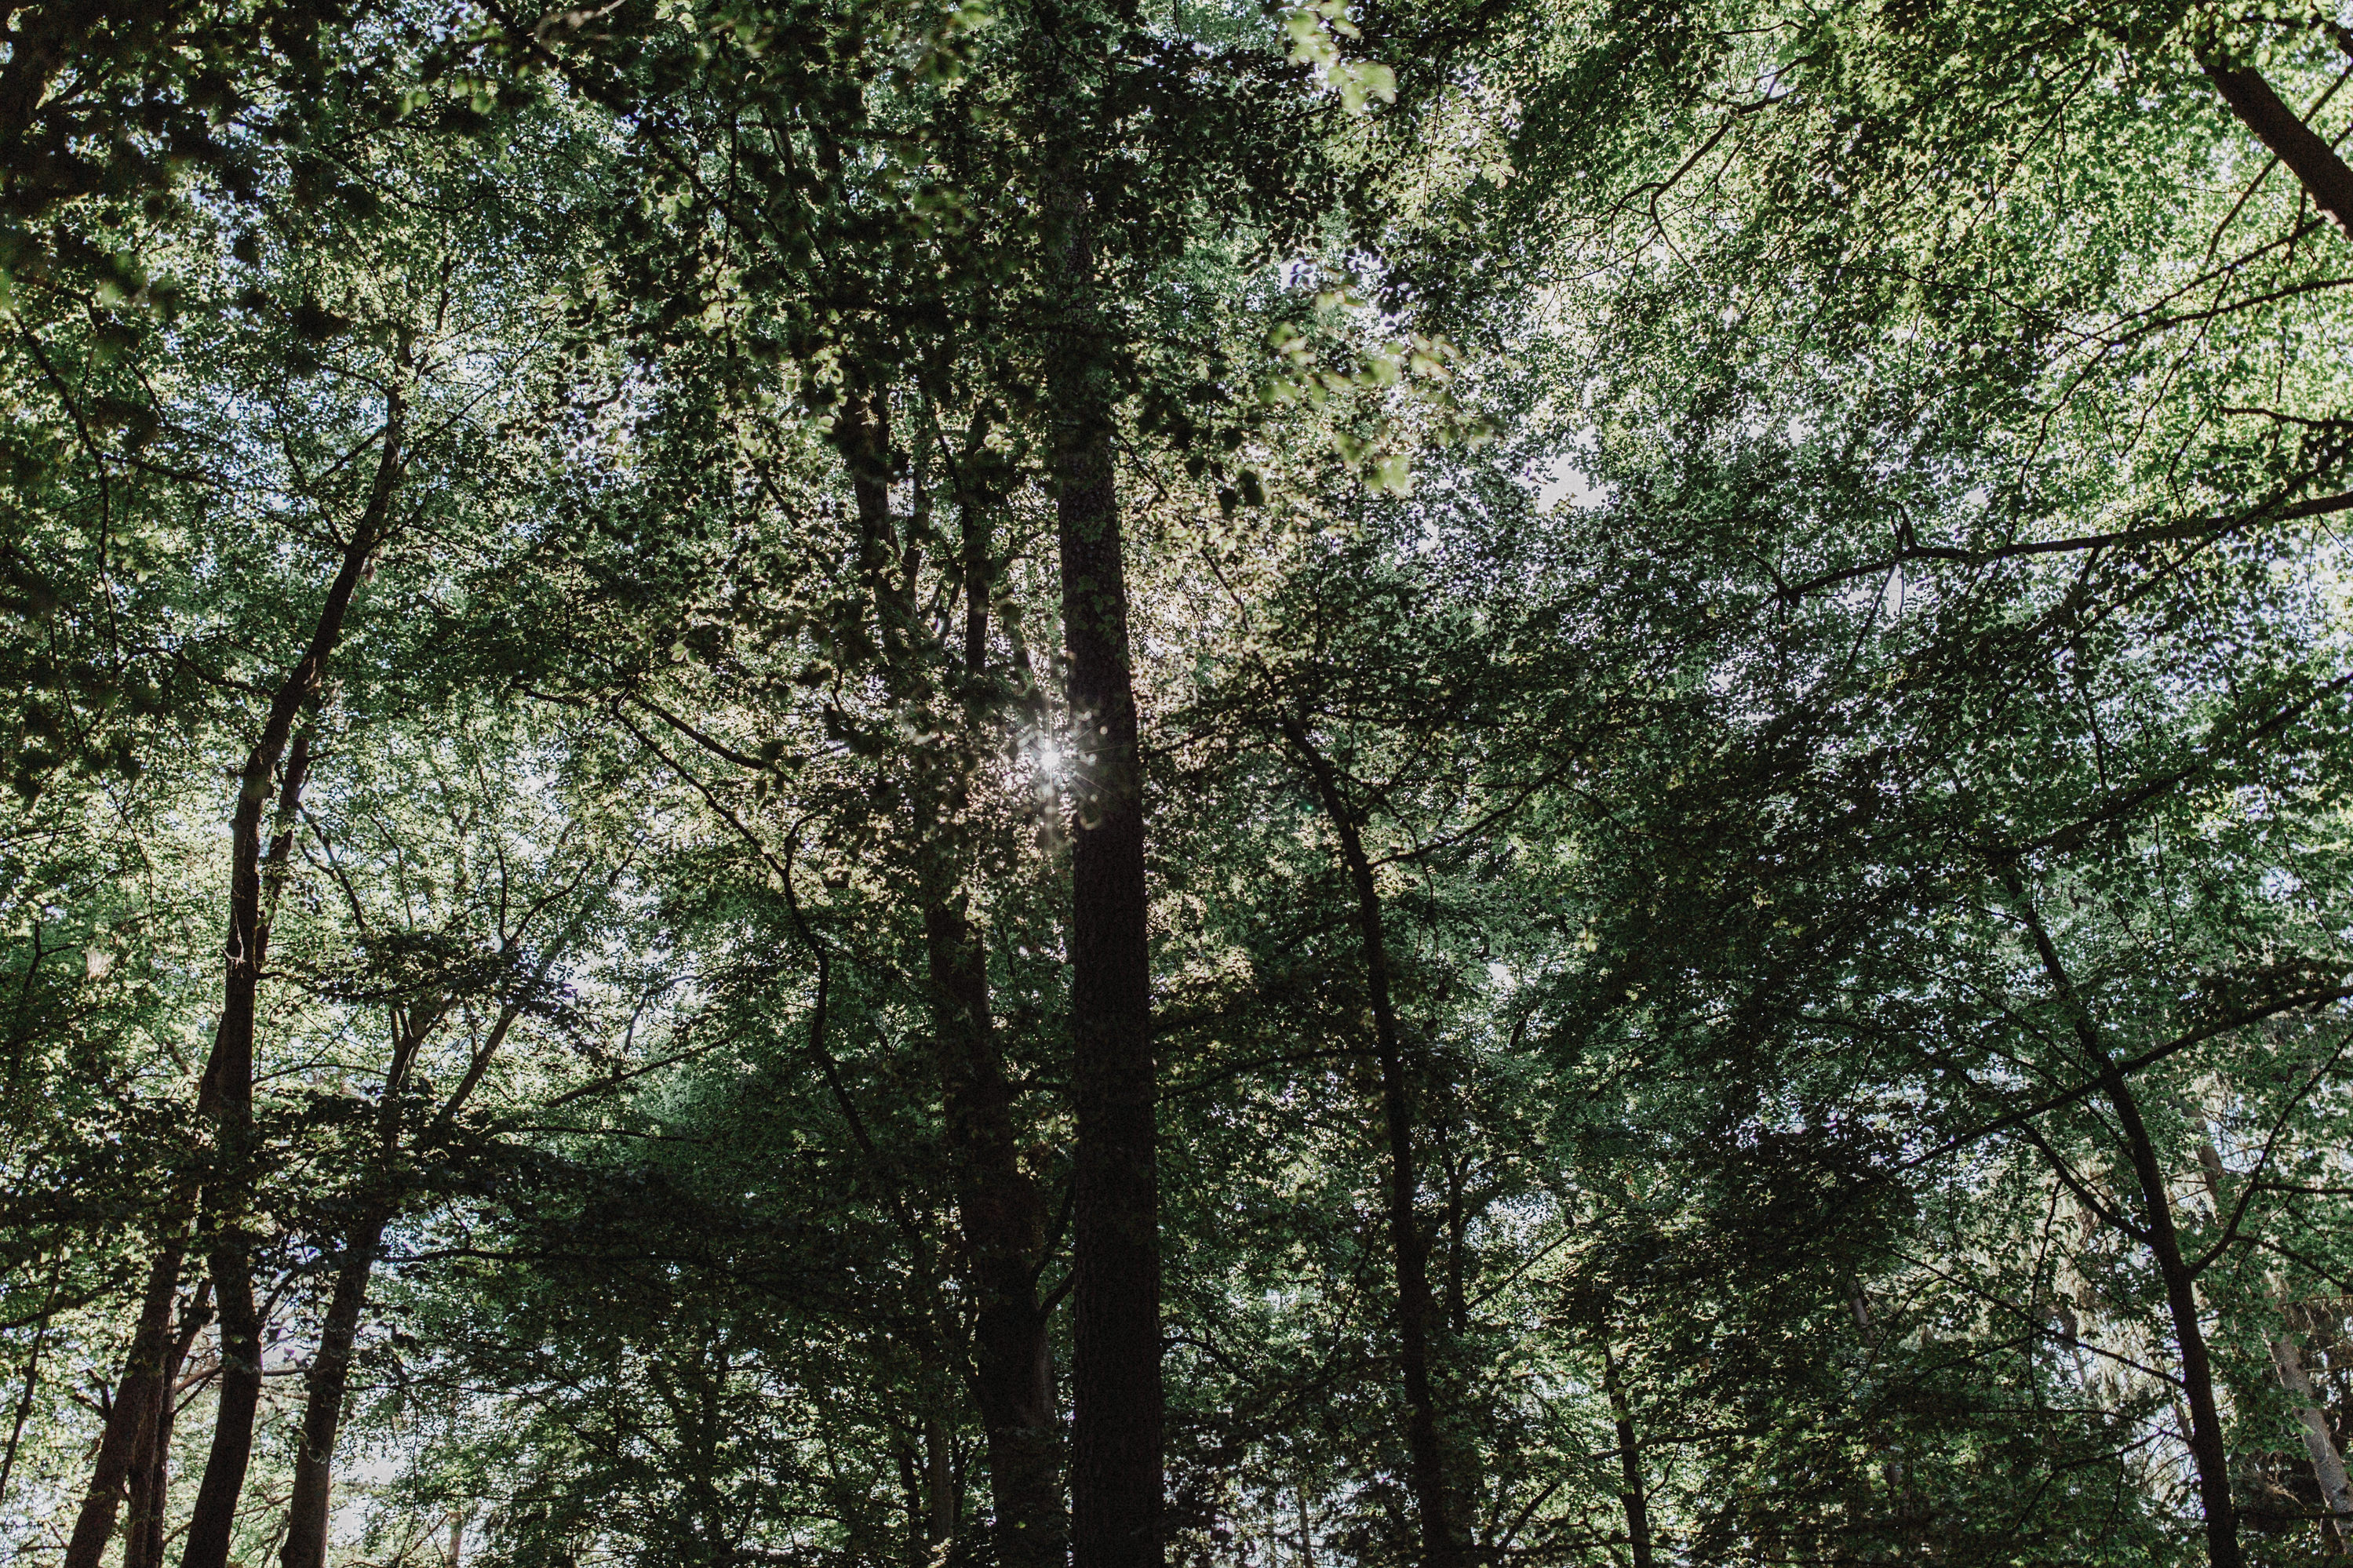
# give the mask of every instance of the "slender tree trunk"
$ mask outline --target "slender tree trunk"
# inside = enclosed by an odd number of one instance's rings
[[[1037,1298],[1037,1268],[1044,1239],[1045,1206],[1034,1183],[1020,1170],[1011,1111],[1012,1095],[997,1050],[989,1012],[984,956],[976,932],[958,903],[939,896],[924,911],[934,1013],[944,1081],[945,1121],[965,1247],[965,1286],[977,1306],[975,1334],[976,1387],[988,1448],[997,1555],[1001,1568],[1059,1568],[1068,1550],[1061,1492],[1060,1430],[1045,1313]]]
[[[1426,1568],[1451,1568],[1459,1560],[1430,1367],[1430,1339],[1435,1309],[1429,1275],[1428,1245],[1418,1218],[1415,1126],[1398,1023],[1394,1007],[1379,894],[1356,816],[1343,795],[1336,773],[1313,744],[1303,725],[1285,719],[1282,727],[1309,770],[1328,819],[1334,824],[1355,898],[1381,1080],[1384,1115],[1389,1147],[1388,1209],[1397,1289],[1400,1369],[1407,1399],[1406,1436]]]
[[[2200,56],[2201,67],[2233,113],[2299,180],[2315,203],[2348,236],[2353,236],[2353,169],[2276,94],[2263,76],[2253,68],[2230,64],[2217,54],[2209,51]]]
[[[306,1376],[306,1397],[301,1440],[296,1454],[285,1541],[280,1554],[282,1568],[323,1568],[327,1542],[332,1465],[354,1344],[363,1318],[376,1252],[389,1217],[388,1211],[379,1207],[363,1214],[345,1238],[317,1350]]]
[[[111,1537],[127,1487],[132,1478],[172,1325],[170,1313],[176,1296],[183,1253],[179,1241],[168,1243],[151,1266],[134,1334],[101,1436],[91,1474],[67,1550],[64,1568],[97,1568]]]
[[[1071,1540],[1075,1568],[1158,1568],[1163,1560],[1163,1400],[1155,1110],[1142,785],[1129,644],[1122,521],[1113,478],[1113,398],[1103,325],[1095,300],[1091,205],[1079,141],[1092,114],[1070,70],[1073,56],[1090,47],[1080,32],[1050,22],[1039,46],[1049,60],[1043,99],[1053,126],[1041,179],[1052,235],[1058,314],[1049,363],[1063,633],[1068,663],[1071,829],[1071,1021],[1076,1110],[1073,1300]]]
[[[2341,1554],[2348,1533],[2353,1531],[2353,1483],[2348,1483],[2347,1466],[2331,1431],[2324,1405],[2305,1368],[2292,1321],[2266,1342],[2282,1384],[2295,1402],[2299,1429],[2328,1519],[2324,1523],[2324,1532],[2334,1540]],[[2228,1212],[2227,1174],[2215,1140],[2211,1136],[2200,1141],[2198,1153],[2206,1185],[2218,1217]],[[2282,1314],[2292,1314],[2293,1305],[2284,1288],[2280,1297]]]
[[[2282,1383],[2295,1405],[2295,1415],[2324,1505],[2330,1514],[2325,1529],[2341,1543],[2353,1525],[2353,1480],[2348,1480],[2348,1467],[2331,1432],[2325,1406],[2304,1365],[2303,1355],[2292,1329],[2272,1338],[2268,1346]]]
[[[2235,1505],[2209,1352],[2195,1291],[2195,1273],[2183,1254],[2163,1167],[2131,1088],[2103,1043],[2089,1011],[2075,990],[2055,946],[2016,872],[2006,866],[1997,871],[2032,938],[2042,963],[2079,1043],[2095,1068],[2102,1090],[2115,1113],[2135,1175],[2143,1211],[2143,1237],[2159,1271],[2177,1342],[2183,1394],[2190,1414],[2189,1445],[2198,1478],[2211,1568],[2238,1568],[2241,1561]]]
[[[364,510],[353,529],[305,653],[278,687],[259,739],[248,756],[232,823],[232,868],[223,1010],[197,1105],[198,1115],[214,1123],[220,1168],[205,1190],[201,1223],[219,1317],[222,1352],[215,1428],[182,1560],[182,1568],[227,1568],[236,1512],[249,1461],[262,1380],[260,1321],[251,1279],[252,1237],[245,1230],[254,1145],[252,1101],[257,997],[269,932],[261,837],[262,806],[301,709],[318,694],[368,559],[385,535],[402,462],[406,406],[397,384],[389,395],[382,450]],[[280,791],[280,832],[269,857],[281,867],[300,801],[308,746],[297,738]]]
[[[925,1416],[923,1425],[926,1521],[925,1538],[932,1550],[926,1561],[934,1560],[955,1533],[959,1510],[950,1436],[946,1421],[938,1415]]]
[[[1654,1559],[1638,1434],[1632,1419],[1630,1405],[1619,1376],[1618,1366],[1608,1342],[1607,1324],[1602,1328],[1602,1352],[1605,1394],[1610,1405],[1621,1469],[1620,1500],[1625,1518],[1632,1568],[1652,1568]]]
[[[132,1479],[122,1568],[163,1568],[166,1545],[170,1468],[170,1445],[176,1415],[181,1370],[196,1338],[211,1319],[208,1282],[201,1285],[184,1317],[175,1338],[167,1345],[143,1426],[142,1447]]]
[[[1038,1283],[1047,1218],[1043,1195],[1020,1166],[1012,1098],[993,1025],[985,948],[960,889],[967,858],[957,826],[967,796],[960,762],[945,776],[928,780],[920,880],[934,1038],[944,1103],[944,1130],[964,1246],[958,1270],[968,1299],[976,1303],[975,1381],[989,1458],[994,1545],[1000,1568],[1060,1568],[1067,1557],[1068,1531],[1061,1493],[1060,1440],[1046,1312],[1039,1301]],[[962,655],[968,750],[981,750],[980,684],[987,642],[987,525],[971,496],[959,496],[965,606]],[[879,505],[879,497],[860,489],[860,510]]]

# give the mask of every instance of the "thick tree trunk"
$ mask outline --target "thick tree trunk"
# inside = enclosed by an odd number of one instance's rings
[[[1355,900],[1381,1080],[1384,1115],[1388,1144],[1388,1213],[1397,1289],[1400,1369],[1407,1400],[1406,1434],[1413,1491],[1420,1523],[1424,1568],[1451,1568],[1462,1555],[1454,1532],[1443,1447],[1438,1426],[1430,1346],[1435,1308],[1429,1275],[1428,1244],[1417,1215],[1416,1131],[1400,1032],[1395,1010],[1377,887],[1356,817],[1342,792],[1336,773],[1313,744],[1303,725],[1285,720],[1282,728],[1311,774],[1327,816],[1335,829]]]
[[[402,462],[406,405],[397,386],[388,397],[382,451],[365,507],[350,535],[307,649],[277,689],[259,739],[248,755],[232,822],[232,867],[223,1009],[211,1056],[198,1095],[197,1114],[214,1124],[220,1165],[206,1189],[201,1222],[219,1316],[222,1358],[214,1433],[182,1560],[182,1568],[227,1568],[236,1512],[250,1457],[262,1377],[260,1321],[250,1277],[253,1238],[245,1230],[255,1137],[252,1106],[257,996],[269,933],[261,837],[262,805],[301,709],[318,694],[367,562],[385,535]],[[308,745],[299,738],[286,765],[271,860],[281,867],[301,797]]]
[[[362,1215],[345,1239],[316,1351],[306,1376],[306,1397],[301,1440],[296,1454],[285,1541],[280,1552],[281,1568],[324,1568],[332,1466],[354,1344],[362,1320],[375,1256],[390,1215],[380,1207]]]
[[[1621,1470],[1620,1501],[1625,1519],[1632,1568],[1651,1568],[1654,1561],[1639,1440],[1629,1403],[1618,1373],[1617,1363],[1609,1347],[1605,1324],[1602,1332],[1604,1390],[1610,1405]]]
[[[2349,237],[2353,237],[2353,172],[2329,144],[2281,100],[2258,70],[2228,63],[2215,53],[2201,54],[2200,65],[2229,108],[2299,180],[2315,203]]]
[[[102,1434],[90,1479],[67,1550],[64,1568],[97,1568],[111,1539],[149,1427],[151,1411],[172,1328],[171,1312],[177,1293],[183,1254],[180,1242],[170,1242],[151,1266],[139,1318]]]
[[[1077,1118],[1076,1198],[1074,1207],[1072,1546],[1078,1568],[1157,1568],[1162,1560],[1162,1392],[1155,1063],[1151,1038],[1145,874],[1136,710],[1130,680],[1123,552],[1107,432],[1099,426],[1072,437],[1060,454],[1058,514],[1072,742],[1071,1024]]]
[[[2195,1272],[2182,1252],[2165,1172],[2131,1088],[2107,1050],[2021,879],[2005,866],[1998,873],[2032,938],[2042,966],[2079,1043],[2094,1067],[2102,1090],[2116,1115],[2144,1210],[2141,1232],[2162,1280],[2177,1342],[2182,1392],[2190,1414],[2189,1445],[2197,1475],[2211,1568],[2239,1568],[2241,1559],[2235,1507],[2210,1354],[2195,1291]]]
[[[1075,140],[1090,117],[1069,69],[1084,39],[1050,24],[1040,47],[1050,60],[1043,94],[1055,125],[1041,179],[1053,233],[1058,313],[1048,363],[1071,741],[1067,773],[1071,812],[1071,1028],[1076,1111],[1072,1390],[1071,1541],[1075,1568],[1160,1568],[1163,1426],[1155,1064],[1151,1027],[1146,881],[1137,711],[1132,684],[1122,523],[1113,477],[1111,379],[1094,289],[1091,203]]]

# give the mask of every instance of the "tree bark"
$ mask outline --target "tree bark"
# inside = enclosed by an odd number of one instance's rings
[[[1451,1568],[1462,1555],[1454,1533],[1444,1453],[1438,1425],[1429,1342],[1435,1309],[1429,1275],[1428,1244],[1418,1219],[1415,1125],[1400,1033],[1395,1008],[1377,888],[1355,814],[1345,798],[1336,772],[1314,746],[1303,724],[1284,718],[1281,727],[1304,763],[1337,837],[1355,900],[1376,1043],[1388,1146],[1388,1214],[1397,1289],[1400,1369],[1407,1400],[1406,1434],[1425,1568]]]
[[[1155,1079],[1151,1026],[1146,879],[1137,713],[1132,682],[1122,524],[1112,469],[1113,401],[1104,331],[1095,300],[1091,205],[1076,137],[1090,117],[1068,65],[1084,41],[1050,22],[1039,45],[1050,59],[1043,100],[1054,126],[1042,169],[1058,310],[1048,362],[1071,742],[1067,764],[1071,816],[1071,1022],[1076,1110],[1072,1386],[1071,1541],[1075,1568],[1160,1568],[1163,1442]]]
[[[2211,1568],[2239,1568],[2241,1556],[2227,1452],[2214,1392],[2211,1362],[2195,1295],[2195,1271],[2183,1255],[2163,1168],[2131,1088],[2104,1044],[2089,1012],[2075,989],[2054,944],[2016,872],[2004,866],[1998,872],[2032,939],[2042,964],[2080,1046],[2094,1067],[2103,1093],[2116,1114],[2145,1213],[2141,1236],[2158,1268],[2176,1336],[2183,1394],[2190,1413],[2189,1444],[2197,1474]]]
[[[965,1290],[976,1302],[976,1390],[988,1447],[995,1542],[1000,1568],[1055,1568],[1064,1561],[1067,1541],[1060,1486],[1060,1437],[1045,1312],[1038,1300],[1037,1275],[1046,1221],[1042,1196],[1020,1167],[1011,1112],[1012,1092],[998,1053],[989,1013],[984,955],[976,931],[959,903],[942,896],[927,901],[924,912],[934,1021],[944,1077],[946,1137],[955,1172]]]
[[[220,1321],[221,1363],[214,1433],[182,1560],[182,1568],[227,1568],[236,1511],[250,1458],[261,1383],[261,1330],[251,1279],[251,1237],[245,1230],[255,1137],[252,1106],[257,996],[269,933],[261,837],[262,805],[300,712],[321,690],[349,607],[371,555],[385,535],[403,457],[406,403],[397,383],[388,396],[382,451],[364,512],[353,529],[305,652],[277,689],[259,739],[248,755],[232,822],[232,868],[223,1010],[196,1105],[199,1117],[214,1122],[220,1167],[204,1191],[201,1224]],[[280,831],[269,857],[281,868],[299,805],[307,756],[306,740],[297,739],[280,793]]]
[[[1064,450],[1058,508],[1072,742],[1071,1023],[1077,1119],[1073,1318],[1073,1551],[1080,1568],[1156,1568],[1162,1560],[1162,1397],[1155,1064],[1151,1039],[1145,877],[1137,722],[1129,671],[1122,548],[1107,436],[1098,430]]]
[[[2316,205],[2349,237],[2353,237],[2353,169],[2278,96],[2257,69],[2230,64],[2214,52],[2200,54],[2200,63],[2227,105],[2247,128],[2297,177]]]
[[[2330,1514],[2325,1528],[2341,1542],[2353,1528],[2353,1480],[2348,1480],[2348,1468],[2331,1432],[2323,1403],[2304,1366],[2301,1350],[2291,1329],[2271,1339],[2269,1348],[2283,1385],[2295,1402],[2296,1421],[2324,1503]]]
[[[177,1240],[168,1243],[151,1266],[139,1318],[101,1436],[91,1474],[67,1550],[64,1568],[97,1568],[111,1539],[149,1426],[149,1412],[165,1354],[183,1257],[182,1246]]]
[[[925,805],[919,869],[932,1026],[944,1110],[944,1131],[964,1247],[957,1264],[961,1285],[975,1305],[975,1386],[987,1447],[995,1550],[1000,1568],[1060,1568],[1068,1551],[1068,1530],[1061,1495],[1060,1433],[1045,1310],[1037,1295],[1047,1220],[1045,1197],[1021,1168],[1013,1110],[1014,1094],[995,1034],[984,945],[960,888],[969,858],[958,826],[967,794],[960,758],[922,786]],[[962,657],[967,748],[980,751],[981,689],[987,639],[987,524],[971,495],[958,496],[965,601]],[[866,535],[881,528],[881,491],[857,478],[853,478]]]
[[[363,1213],[345,1238],[317,1350],[306,1375],[306,1397],[301,1440],[297,1449],[285,1540],[280,1557],[283,1568],[324,1568],[333,1458],[355,1340],[362,1321],[375,1256],[390,1213],[379,1206]]]
[[[936,1561],[938,1551],[953,1539],[959,1511],[950,1435],[945,1419],[936,1415],[926,1416],[923,1424],[926,1517],[926,1541],[933,1550],[930,1561]]]
[[[171,1436],[175,1421],[181,1370],[197,1335],[210,1321],[209,1285],[202,1283],[183,1319],[176,1337],[166,1346],[142,1426],[142,1445],[132,1478],[122,1568],[162,1568],[166,1548]]]

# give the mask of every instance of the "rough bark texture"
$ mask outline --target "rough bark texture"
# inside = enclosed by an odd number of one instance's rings
[[[2109,1054],[2045,927],[2017,875],[2005,869],[2000,876],[2031,937],[2042,963],[2078,1042],[2094,1068],[2104,1095],[2115,1113],[2135,1175],[2143,1210],[2142,1235],[2163,1281],[2178,1348],[2181,1389],[2190,1415],[2189,1445],[2197,1475],[2211,1568],[2238,1568],[2242,1560],[2227,1451],[2214,1391],[2212,1370],[2195,1292],[2195,1271],[2183,1255],[2164,1170],[2131,1088]]]
[[[377,1249],[390,1215],[381,1207],[362,1215],[345,1238],[318,1346],[306,1375],[306,1395],[301,1439],[296,1455],[286,1537],[280,1554],[282,1568],[324,1568],[332,1463],[353,1350]]]
[[[1378,890],[1356,819],[1342,791],[1336,772],[1313,745],[1303,725],[1286,721],[1285,732],[1310,772],[1322,804],[1336,832],[1355,900],[1381,1080],[1384,1116],[1388,1145],[1388,1213],[1397,1289],[1400,1371],[1407,1398],[1406,1436],[1425,1568],[1450,1568],[1461,1559],[1461,1543],[1455,1539],[1443,1448],[1437,1421],[1429,1340],[1435,1310],[1429,1275],[1428,1246],[1415,1208],[1418,1186],[1415,1121],[1392,989]]]
[[[2211,53],[2201,56],[2200,65],[2230,109],[2299,180],[2315,203],[2349,237],[2353,237],[2353,169],[2280,98],[2258,70],[2232,64]]]
[[[111,1539],[145,1438],[171,1328],[171,1310],[177,1292],[183,1250],[176,1243],[166,1247],[152,1264],[132,1342],[100,1439],[91,1475],[66,1551],[65,1568],[97,1568]]]
[[[397,390],[389,398],[382,449],[365,508],[351,531],[305,653],[277,688],[260,736],[248,755],[232,822],[232,867],[222,1015],[198,1097],[198,1115],[213,1123],[219,1166],[205,1191],[200,1223],[220,1322],[221,1361],[215,1426],[182,1560],[183,1568],[227,1568],[235,1515],[252,1451],[253,1424],[261,1388],[261,1330],[251,1279],[251,1237],[245,1231],[246,1191],[255,1134],[252,1104],[257,996],[269,934],[262,846],[262,811],[271,774],[286,758],[279,814],[280,830],[269,856],[281,866],[300,801],[308,746],[298,738],[291,757],[286,752],[299,713],[319,692],[369,557],[384,537],[403,456],[406,406]]]

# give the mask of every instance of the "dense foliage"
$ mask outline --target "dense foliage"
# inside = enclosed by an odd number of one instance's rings
[[[634,0],[534,14],[497,0],[38,4],[0,16],[0,1536],[41,1568],[930,1564],[934,1568],[1860,1563],[2295,1564],[2353,1550],[2353,32],[2325,9],[2163,3],[1347,0]]]

